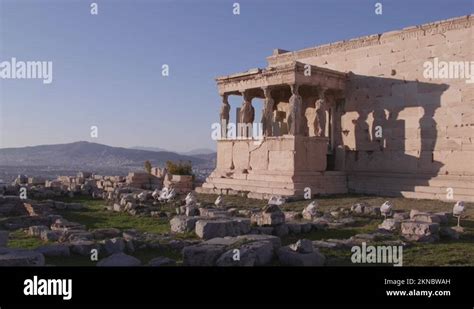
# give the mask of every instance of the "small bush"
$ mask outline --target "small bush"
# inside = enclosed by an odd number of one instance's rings
[[[173,175],[192,175],[192,165],[190,161],[188,162],[183,162],[175,163],[171,161],[167,161],[166,163],[166,167],[168,172]]]
[[[147,160],[146,162],[145,160],[144,167],[145,171],[149,174],[151,174],[152,166],[151,162]]]

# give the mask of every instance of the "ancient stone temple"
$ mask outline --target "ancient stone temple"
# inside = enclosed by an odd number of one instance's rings
[[[266,198],[270,195],[301,196],[310,189],[312,195],[345,193],[349,192],[448,200],[452,199],[474,201],[474,75],[474,31],[471,16],[463,17],[291,52],[277,49],[268,59],[268,67],[217,78],[218,91],[222,98],[220,113],[222,136],[217,142],[217,167],[198,191],[202,192],[232,194],[240,192],[256,198]],[[237,134],[229,134],[229,122],[232,106],[227,102],[230,95],[242,96],[242,104],[237,110]],[[262,100],[261,119],[255,119],[255,108],[251,101],[257,98]],[[441,63],[446,63],[448,74],[440,74]]]

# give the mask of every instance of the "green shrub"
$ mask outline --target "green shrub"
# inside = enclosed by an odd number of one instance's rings
[[[147,160],[146,162],[145,160],[144,167],[145,171],[149,174],[151,174],[152,166],[151,162]]]
[[[190,161],[186,162],[181,161],[177,163],[175,163],[171,161],[167,161],[166,163],[166,167],[168,172],[173,175],[193,175],[192,172],[192,165]]]

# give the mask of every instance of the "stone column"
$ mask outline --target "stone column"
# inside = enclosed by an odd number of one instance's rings
[[[252,98],[249,95],[248,91],[245,90],[241,92],[243,97],[243,101],[240,112],[239,126],[241,127],[241,131],[240,129],[239,132],[244,132],[240,135],[243,137],[247,137],[251,136],[253,121],[254,123],[255,112],[254,108],[251,103]]]
[[[273,134],[273,117],[274,101],[272,97],[271,96],[271,89],[268,87],[262,87],[262,89],[264,93],[265,98],[263,107],[261,120],[264,136],[272,136]]]
[[[290,84],[292,94],[289,100],[290,110],[290,114],[288,119],[289,131],[290,135],[300,135],[301,112],[302,106],[302,99],[298,92],[299,85],[295,84]]]
[[[226,139],[227,137],[227,125],[229,124],[230,114],[230,105],[228,102],[228,96],[227,94],[223,94],[221,95],[222,99],[222,104],[220,110],[220,115],[221,135],[221,139]]]

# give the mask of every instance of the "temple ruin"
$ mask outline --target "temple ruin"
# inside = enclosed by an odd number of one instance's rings
[[[466,79],[449,76],[441,78],[426,78],[426,62],[440,61],[469,63],[474,60],[474,33],[471,15],[390,32],[358,38],[291,52],[278,49],[267,59],[268,67],[217,78],[218,91],[222,99],[220,115],[224,135],[217,142],[217,167],[198,191],[208,193],[243,194],[253,198],[267,198],[272,194],[301,197],[308,192],[313,196],[324,194],[359,193],[433,199],[474,201],[474,86]],[[227,137],[226,130],[232,108],[228,102],[230,95],[242,96],[243,104],[237,111],[237,123],[247,125],[237,137]],[[261,119],[255,119],[255,110],[251,100],[256,98],[263,99]],[[261,123],[262,138],[255,138],[249,131],[254,123]]]

